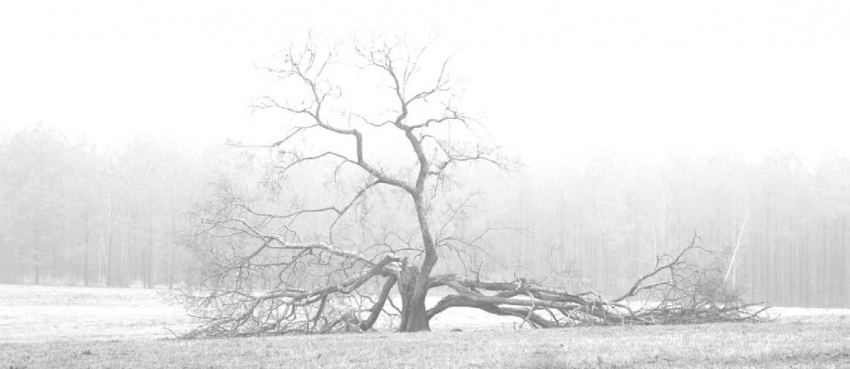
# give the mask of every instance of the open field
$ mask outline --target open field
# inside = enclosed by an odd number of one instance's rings
[[[512,320],[490,320],[488,316],[465,310],[445,313],[443,322],[435,322],[435,332],[422,334],[373,333],[360,335],[343,335],[182,341],[169,339],[168,327],[178,332],[191,326],[191,320],[184,317],[179,307],[168,304],[163,292],[131,289],[83,288],[0,285],[0,368],[142,368],[157,367],[194,368],[263,367],[326,368],[419,367],[430,368],[500,367],[515,368],[646,368],[669,367],[726,368],[850,368],[850,310],[776,309],[783,316],[771,323],[640,327],[587,327],[557,330],[513,330]],[[447,331],[456,326],[464,327],[464,332]]]
[[[16,343],[75,340],[116,340],[173,338],[175,333],[183,333],[194,327],[192,319],[186,316],[185,310],[172,298],[168,290],[68,287],[54,286],[12,285],[0,284],[0,343]],[[514,318],[493,316],[474,309],[459,309],[451,314],[442,314],[431,321],[433,331],[449,331],[453,329],[476,330],[511,329],[519,322]],[[431,304],[436,303],[440,297],[432,297]]]
[[[34,342],[76,340],[83,339],[94,340],[117,339],[152,339],[173,336],[165,327],[176,330],[187,329],[192,322],[179,305],[169,303],[165,291],[136,289],[37,286],[0,284],[0,342]]]

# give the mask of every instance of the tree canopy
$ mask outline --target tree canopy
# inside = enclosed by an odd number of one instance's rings
[[[195,213],[197,254],[203,262],[192,288],[184,294],[185,301],[205,323],[187,336],[191,337],[350,331],[367,331],[380,321],[406,333],[430,329],[430,319],[452,307],[472,307],[498,315],[512,315],[535,327],[554,327],[588,323],[615,324],[655,324],[676,322],[757,319],[759,314],[721,291],[719,264],[703,267],[694,262],[695,253],[714,254],[700,245],[696,236],[678,252],[657,258],[655,266],[616,299],[605,299],[597,292],[567,292],[527,278],[491,282],[480,270],[488,260],[487,244],[499,242],[501,227],[463,220],[476,208],[476,190],[500,188],[498,176],[470,168],[488,167],[507,172],[514,166],[481,138],[480,123],[462,113],[447,59],[433,59],[431,45],[416,49],[400,38],[378,38],[349,44],[323,44],[312,40],[286,49],[278,65],[266,68],[283,84],[280,93],[259,98],[255,108],[282,113],[281,136],[263,144],[241,145],[247,150],[268,153],[267,169],[261,179],[220,182],[216,198]],[[429,309],[425,302],[430,290],[446,286],[453,292]],[[401,299],[398,306],[391,300],[394,287]],[[444,273],[436,273],[439,261],[447,267]],[[642,307],[634,307],[635,300],[644,301]]]

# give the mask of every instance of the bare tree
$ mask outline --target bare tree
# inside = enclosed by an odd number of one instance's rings
[[[717,300],[696,300],[697,283],[708,274],[685,261],[685,254],[704,249],[693,243],[670,261],[660,259],[654,271],[641,278],[624,296],[608,301],[593,292],[574,294],[521,278],[508,282],[488,282],[465,266],[480,262],[469,251],[480,247],[496,229],[486,227],[471,235],[456,224],[471,206],[473,195],[458,192],[471,165],[480,164],[504,170],[512,166],[481,138],[478,123],[461,112],[456,103],[458,97],[449,70],[449,58],[432,64],[428,47],[412,50],[403,39],[385,38],[366,43],[355,41],[352,48],[336,45],[321,47],[312,42],[286,50],[280,66],[266,69],[280,78],[285,88],[279,96],[264,96],[254,107],[285,112],[291,128],[278,141],[249,148],[273,154],[263,181],[275,196],[259,196],[234,181],[221,181],[215,201],[196,211],[195,244],[202,263],[192,289],[183,294],[194,315],[206,321],[186,337],[329,332],[371,330],[380,319],[403,332],[430,331],[429,320],[451,307],[474,307],[494,314],[515,316],[532,327],[553,327],[587,323],[610,324],[650,324],[670,322],[666,315],[674,310],[692,317],[696,310],[709,309],[719,319],[750,318],[756,316],[737,304],[714,305]],[[428,310],[425,299],[430,289],[445,286],[455,291]],[[455,259],[441,264],[463,268],[464,275],[434,273],[443,254]],[[655,303],[637,309],[628,301],[639,296]],[[396,287],[402,304],[397,307],[390,297]],[[356,87],[365,80],[374,87]]]

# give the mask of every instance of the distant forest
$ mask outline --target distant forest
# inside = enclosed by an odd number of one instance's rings
[[[614,294],[652,267],[656,255],[684,248],[696,232],[704,245],[729,260],[737,244],[739,248],[727,282],[740,289],[749,301],[765,301],[778,306],[850,307],[850,255],[847,232],[850,209],[850,160],[837,156],[826,157],[816,164],[804,163],[792,153],[775,153],[753,164],[735,156],[675,157],[652,163],[601,153],[579,165],[523,171],[505,182],[467,172],[464,181],[491,181],[479,200],[487,205],[458,220],[461,227],[500,229],[497,237],[489,237],[486,249],[469,251],[496,262],[481,270],[472,265],[448,265],[452,271],[487,276],[525,275],[562,283],[567,287],[579,285]],[[120,150],[100,148],[81,139],[71,139],[50,128],[39,125],[0,140],[0,283],[15,283],[108,286],[175,287],[188,278],[193,265],[191,219],[185,215],[198,204],[208,201],[221,179],[239,177],[240,171],[251,170],[233,149],[223,148],[200,152],[157,140],[140,138]]]
[[[161,285],[172,286],[184,278],[184,265],[191,260],[182,245],[180,229],[186,226],[183,215],[201,195],[198,191],[204,188],[205,172],[211,166],[201,167],[202,159],[188,151],[180,151],[173,146],[140,139],[130,143],[120,154],[99,148],[82,140],[72,141],[55,130],[39,125],[6,138],[0,145],[0,232],[0,281],[10,283],[55,284],[80,284],[88,286],[128,286],[136,284],[146,287]]]

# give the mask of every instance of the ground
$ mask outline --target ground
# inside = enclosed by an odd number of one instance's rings
[[[171,339],[167,328],[179,332],[191,326],[191,320],[185,317],[179,306],[169,304],[165,291],[124,289],[19,286],[0,285],[0,368],[139,368],[162,367],[187,368],[263,368],[267,367],[320,368],[500,368],[654,368],[677,367],[712,368],[850,368],[850,310],[776,309],[782,316],[769,323],[724,324],[642,327],[588,327],[552,330],[517,329],[514,320],[494,320],[469,310],[461,310],[459,315],[448,315],[434,325],[435,332],[415,334],[379,333],[300,337],[277,337],[183,341]],[[451,332],[459,326],[464,332]]]

